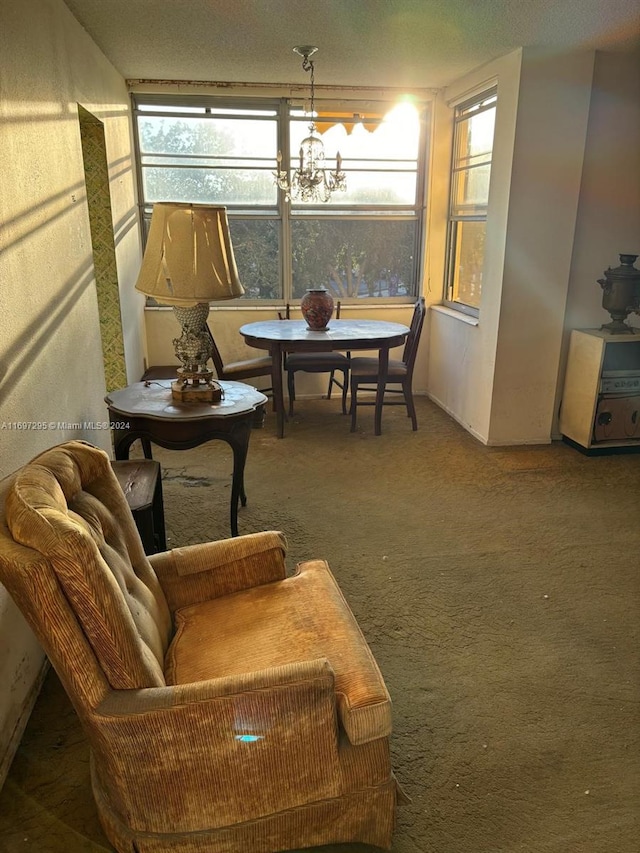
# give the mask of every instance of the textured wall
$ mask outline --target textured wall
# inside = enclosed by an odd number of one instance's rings
[[[124,82],[60,0],[0,0],[0,147],[3,153],[0,165],[0,280],[2,284],[2,310],[0,314],[0,477],[7,474],[43,449],[72,437],[83,438],[110,450],[110,432],[89,426],[106,421],[105,382],[78,116],[79,103],[104,124],[110,186],[117,269],[131,373],[138,373],[142,367],[140,299],[130,297],[140,257],[127,90]],[[41,650],[4,590],[0,588],[0,760],[0,775],[9,757],[43,661]]]

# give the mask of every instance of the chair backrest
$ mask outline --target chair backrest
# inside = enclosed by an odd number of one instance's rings
[[[415,361],[426,312],[426,305],[424,297],[419,297],[415,304],[410,327],[410,331],[406,339],[402,360],[406,364],[408,374],[412,373]]]
[[[172,634],[171,616],[157,578],[146,557],[130,509],[105,452],[85,442],[71,441],[41,454],[0,484],[0,577],[37,636],[73,699],[92,689],[85,682],[98,679],[104,689],[132,689],[165,685],[162,663]]]
[[[221,355],[209,326],[207,324],[207,331],[210,338],[212,351],[211,355],[214,365],[217,377],[220,379],[224,378],[224,363]]]

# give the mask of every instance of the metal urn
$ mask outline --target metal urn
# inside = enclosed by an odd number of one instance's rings
[[[633,334],[636,330],[624,321],[631,312],[639,313],[640,305],[640,271],[633,265],[639,255],[627,254],[619,254],[620,265],[613,269],[609,267],[604,273],[604,278],[597,280],[603,291],[602,304],[604,309],[609,312],[613,322],[601,325],[601,329],[608,331],[612,334]]]

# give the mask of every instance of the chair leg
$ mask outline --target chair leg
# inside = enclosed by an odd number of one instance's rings
[[[347,415],[347,409],[346,404],[349,385],[349,372],[346,368],[343,372],[342,395],[342,411],[343,415]]]
[[[352,378],[351,383],[351,401],[350,405],[351,423],[351,427],[350,431],[354,433],[356,429],[357,409],[357,391],[358,387],[357,383]]]
[[[333,385],[335,381],[335,371],[331,370],[329,377],[329,379],[327,395],[326,399],[329,400],[331,399],[332,384]]]
[[[287,373],[288,395],[289,397],[289,415],[293,417],[294,410],[293,406],[295,399],[295,372],[292,370],[288,370]]]
[[[407,415],[411,418],[413,431],[417,431],[418,428],[417,423],[417,416],[411,386],[409,385],[403,385],[403,391],[407,408]]]
[[[342,412],[345,416],[347,413],[347,398],[349,383],[349,372],[347,367],[342,371],[343,377],[342,382],[339,382],[335,377],[335,370],[331,370],[329,380],[328,389],[326,397],[327,400],[331,399],[332,386],[335,385],[341,389],[342,397]]]

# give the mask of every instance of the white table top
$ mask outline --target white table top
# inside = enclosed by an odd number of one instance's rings
[[[305,320],[275,320],[254,322],[242,326],[239,331],[246,338],[265,341],[319,343],[325,341],[330,344],[343,343],[352,346],[358,342],[383,342],[395,338],[405,338],[410,328],[402,324],[378,320],[347,320],[331,319],[326,330],[317,331],[309,329]]]
[[[105,399],[110,410],[129,417],[144,417],[163,420],[196,420],[215,417],[223,418],[250,412],[267,402],[267,397],[251,386],[241,382],[219,381],[225,396],[218,402],[178,403],[171,397],[171,385],[173,380],[150,380],[136,383],[109,393]]]

